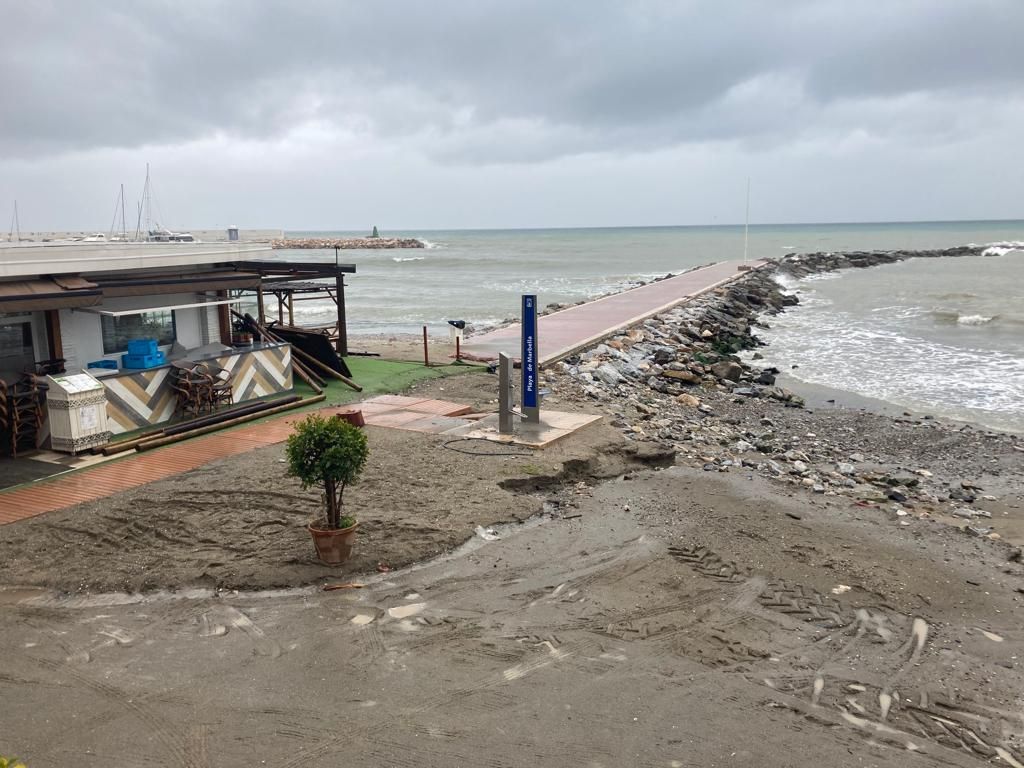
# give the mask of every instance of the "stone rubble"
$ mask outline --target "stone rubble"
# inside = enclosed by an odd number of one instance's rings
[[[737,356],[762,344],[755,333],[767,318],[799,303],[797,296],[787,293],[775,276],[780,274],[798,277],[836,269],[866,267],[913,257],[951,256],[978,253],[980,249],[958,248],[941,251],[791,255],[749,272],[733,282],[647,320],[553,366],[546,370],[546,384],[559,401],[592,400],[614,414],[611,420],[631,440],[661,442],[675,449],[680,459],[709,471],[745,470],[828,496],[845,497],[861,506],[895,509],[901,525],[939,513],[969,519],[991,516],[975,506],[980,489],[972,481],[945,482],[928,469],[880,465],[866,459],[866,446],[857,444],[857,436],[819,436],[816,431],[791,435],[785,411],[750,422],[749,409],[802,409],[803,398],[776,384],[777,369],[752,367]],[[906,427],[930,430],[955,429],[930,418],[903,418],[895,420]],[[989,435],[1012,454],[1016,440],[1011,435]],[[972,533],[985,530],[973,525]]]

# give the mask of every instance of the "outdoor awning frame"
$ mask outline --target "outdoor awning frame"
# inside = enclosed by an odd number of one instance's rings
[[[112,317],[117,317],[141,314],[147,312],[174,310],[192,308],[236,304],[242,302],[242,299],[237,298],[235,299],[228,299],[198,302],[183,304],[155,306],[122,310],[105,310],[97,308],[82,308],[81,311]]]
[[[0,283],[0,314],[16,313],[55,309],[65,309],[98,304],[102,299],[102,292],[93,284],[83,281],[72,284],[76,287],[63,287],[56,280],[41,278],[40,279],[12,281]]]

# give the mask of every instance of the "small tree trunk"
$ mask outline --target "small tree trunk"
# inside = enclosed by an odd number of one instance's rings
[[[337,529],[339,524],[339,516],[338,503],[334,479],[325,478],[325,492],[327,508],[327,518],[328,528],[333,529]]]

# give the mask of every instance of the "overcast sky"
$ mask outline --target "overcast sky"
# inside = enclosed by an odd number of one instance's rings
[[[747,176],[752,179],[752,222],[1024,218],[1024,0],[561,0],[214,1],[178,0],[0,0],[0,225],[5,233],[17,198],[22,229],[109,229],[120,182],[135,207],[149,161],[163,223],[173,227],[265,226],[292,229],[386,229],[741,223]]]

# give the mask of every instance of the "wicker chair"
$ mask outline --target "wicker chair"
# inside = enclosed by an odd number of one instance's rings
[[[211,408],[215,408],[221,405],[228,405],[233,404],[233,376],[232,372],[214,363],[207,362],[202,365],[205,374],[209,377]]]
[[[211,378],[201,364],[186,360],[172,361],[172,388],[176,391],[177,399],[174,415],[189,416],[187,415],[199,416],[205,411],[212,411],[213,395]]]

